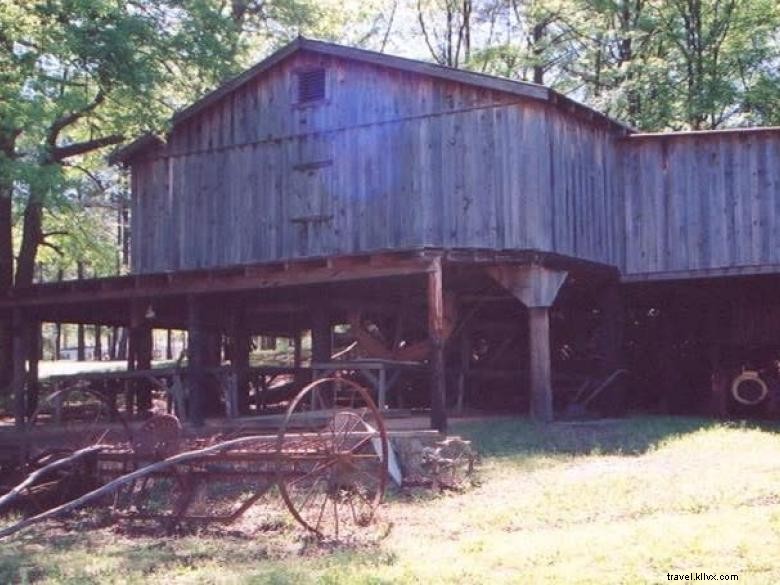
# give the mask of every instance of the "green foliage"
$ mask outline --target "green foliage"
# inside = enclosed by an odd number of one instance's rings
[[[458,22],[456,41],[469,40],[470,54],[465,61],[448,63],[484,72],[544,83],[644,130],[699,129],[776,123],[780,84],[776,71],[780,56],[780,6],[773,0],[565,0],[473,0],[462,3],[443,1],[417,3],[421,31],[425,33],[424,22]],[[443,62],[442,47],[446,48],[449,29],[428,27],[430,54],[437,62]],[[437,9],[439,20],[431,13]]]
[[[221,3],[210,0],[173,0],[118,2],[107,0],[45,0],[19,3],[1,0],[0,9],[0,143],[5,145],[0,165],[0,195],[12,190],[17,217],[25,215],[24,228],[16,226],[20,244],[18,278],[29,281],[40,244],[59,250],[56,264],[69,260],[89,261],[96,270],[107,271],[107,250],[98,254],[94,250],[108,240],[100,234],[96,222],[100,214],[84,212],[92,203],[82,198],[83,187],[104,163],[93,155],[141,132],[160,131],[173,110],[235,71],[237,51],[241,48],[233,21],[221,14]],[[44,236],[50,229],[59,235],[52,241]]]

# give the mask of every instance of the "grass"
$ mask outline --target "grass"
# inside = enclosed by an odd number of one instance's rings
[[[16,536],[0,546],[0,583],[20,582],[25,570],[30,582],[63,583],[491,583],[667,583],[667,572],[737,574],[744,583],[780,583],[780,435],[778,427],[717,423],[701,419],[644,417],[621,420],[537,427],[527,421],[513,419],[460,423],[453,431],[472,437],[483,454],[480,486],[464,494],[433,495],[425,492],[393,495],[383,510],[381,525],[359,543],[323,546],[311,543],[289,523],[271,530],[239,530],[172,538],[128,535],[112,527],[80,529],[79,520],[47,525]]]

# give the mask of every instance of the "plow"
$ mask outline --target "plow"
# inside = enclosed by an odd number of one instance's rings
[[[290,402],[275,434],[247,434],[237,431],[228,436],[187,437],[175,415],[156,414],[132,430],[101,396],[75,388],[51,396],[46,407],[30,419],[33,426],[46,418],[67,418],[68,402],[78,414],[78,432],[66,436],[77,437],[76,443],[51,434],[48,447],[27,454],[24,480],[0,495],[0,514],[16,507],[26,517],[0,531],[2,538],[38,522],[63,515],[85,506],[108,508],[116,521],[157,522],[169,532],[186,525],[210,523],[231,524],[256,505],[284,506],[295,521],[319,539],[339,539],[370,525],[386,491],[392,457],[385,424],[369,392],[350,379],[324,378],[305,386]]]

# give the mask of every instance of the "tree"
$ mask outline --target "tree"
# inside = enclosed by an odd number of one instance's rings
[[[438,64],[453,67],[465,66],[469,62],[471,54],[471,41],[473,9],[472,0],[417,0],[417,17],[422,34],[431,56]]]
[[[654,8],[663,25],[664,35],[674,50],[670,55],[675,65],[672,81],[677,89],[679,115],[688,127],[695,129],[720,127],[732,120],[744,122],[745,103],[757,82],[765,78],[762,74],[769,68],[775,68],[779,54],[776,35],[780,20],[780,9],[775,1],[769,0],[672,0]]]
[[[780,25],[780,7],[770,0],[579,0],[579,16],[569,23],[575,33],[577,58],[567,64],[567,71],[578,81],[585,100],[596,107],[645,130],[716,128],[729,125],[761,124],[771,122],[774,103],[779,99],[776,66],[780,53],[777,36]]]
[[[220,5],[210,0],[193,0],[183,4],[176,0],[114,2],[109,0],[45,0],[22,3],[0,0],[0,211],[0,286],[25,286],[32,283],[39,247],[47,242],[43,226],[44,211],[63,193],[70,178],[68,169],[78,169],[83,158],[122,141],[125,137],[147,130],[158,130],[173,108],[233,71],[237,44],[234,24],[220,15]],[[13,278],[12,224],[14,207],[22,217],[19,249]],[[0,346],[8,347],[9,325],[0,323]],[[0,382],[8,382],[8,365],[0,364]],[[6,359],[10,352],[3,351],[0,359]]]

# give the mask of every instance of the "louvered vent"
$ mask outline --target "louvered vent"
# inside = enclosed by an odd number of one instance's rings
[[[304,71],[298,73],[298,102],[299,104],[317,101],[325,99],[325,68],[321,68]]]

